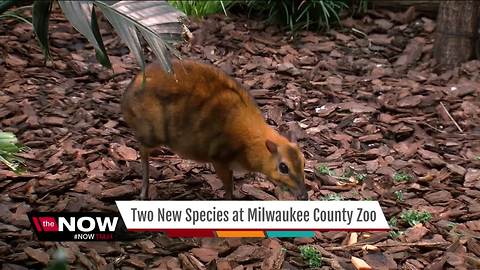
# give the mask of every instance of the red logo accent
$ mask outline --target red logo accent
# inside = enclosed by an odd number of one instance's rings
[[[58,232],[58,225],[54,217],[39,217],[38,219],[40,220],[40,224],[45,232]]]

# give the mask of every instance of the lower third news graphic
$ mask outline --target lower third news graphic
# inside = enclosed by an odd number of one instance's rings
[[[127,240],[125,232],[127,232],[125,225],[119,213],[79,212],[72,213],[64,212],[30,212],[29,218],[35,233],[40,241],[112,241]]]

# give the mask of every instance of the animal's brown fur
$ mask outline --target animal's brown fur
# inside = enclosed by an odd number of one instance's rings
[[[146,77],[142,89],[142,74],[137,75],[125,92],[122,101],[122,111],[125,121],[133,130],[141,145],[141,154],[144,171],[144,187],[142,191],[142,198],[146,197],[148,190],[148,156],[151,149],[161,145],[166,146],[182,157],[202,162],[212,162],[226,189],[226,197],[231,199],[233,188],[232,169],[241,168],[251,171],[264,173],[274,182],[285,184],[304,198],[306,194],[304,183],[304,158],[298,147],[279,134],[267,124],[254,101],[242,86],[215,66],[187,60],[172,62],[174,74],[167,73],[157,64],[150,64],[146,69]],[[278,169],[279,162],[284,162],[290,170],[288,175],[280,173]],[[271,150],[267,146],[267,142],[273,143]]]

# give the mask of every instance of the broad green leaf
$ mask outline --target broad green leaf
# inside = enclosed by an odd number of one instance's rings
[[[17,171],[18,167],[18,165],[13,162],[10,162],[12,161],[6,159],[4,156],[0,155],[0,162],[2,162],[3,163],[13,171]]]
[[[0,154],[5,155],[13,155],[11,154],[19,152],[20,148],[17,145],[13,144],[4,143],[0,143]]]
[[[178,21],[185,17],[185,14],[173,7],[163,0],[164,1],[119,1],[111,6],[115,10],[133,20],[139,28],[147,28],[157,34],[178,34],[178,37],[183,32],[182,23]]]
[[[107,55],[106,49],[105,49],[102,37],[99,30],[95,9],[94,5],[92,8],[91,21],[91,28],[96,40],[98,41],[100,46],[99,45],[101,52],[102,50],[102,55],[99,55],[97,50],[96,53],[96,57],[101,61],[105,61],[100,63],[107,68],[111,68],[111,64],[108,57],[103,57],[103,55]]]
[[[7,132],[0,132],[0,162],[4,163],[7,166],[13,171],[18,173],[22,171],[23,160],[15,155],[25,149],[17,145],[18,141],[16,137],[13,133]]]
[[[144,69],[145,63],[142,49],[137,33],[134,23],[125,23],[125,20],[111,9],[106,7],[100,4],[99,7],[102,11],[104,15],[114,28],[121,39],[128,47],[136,59],[140,66],[143,71]]]
[[[171,72],[171,67],[170,58],[168,54],[166,53],[168,49],[167,50],[168,45],[161,39],[156,37],[145,30],[144,29],[140,29],[140,31],[147,42],[150,46],[152,50],[155,54],[161,65],[169,72]]]
[[[12,7],[16,5],[18,0],[2,0],[4,1],[0,1],[0,14],[1,14],[8,10]]]
[[[10,132],[1,132],[0,130],[0,143],[5,144],[13,144],[18,143],[18,140],[14,134]]]
[[[37,0],[33,2],[32,13],[32,21],[35,34],[40,45],[46,58],[50,58],[49,50],[48,33],[49,19],[51,10],[52,2],[49,0],[46,1],[42,0]]]
[[[103,42],[98,41],[94,32],[91,27],[92,25],[92,15],[91,17],[93,6],[93,1],[58,1],[59,4],[65,16],[70,22],[74,28],[87,38],[88,41],[92,44],[95,49],[98,61],[103,64],[106,63],[110,63],[108,55],[104,53],[106,51],[103,45]]]
[[[172,7],[165,1],[117,1],[114,3],[111,1],[95,1],[96,5],[99,7],[127,45],[142,67],[144,60],[142,54],[142,49],[138,40],[138,30],[150,46],[152,50],[159,60],[160,64],[168,71],[171,71],[169,51],[176,52],[168,43],[172,43],[181,39],[189,31],[180,20],[186,15]]]

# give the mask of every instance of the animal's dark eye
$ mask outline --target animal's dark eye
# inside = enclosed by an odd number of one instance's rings
[[[279,171],[283,174],[287,174],[289,173],[289,169],[287,165],[285,163],[281,162],[279,165]]]

